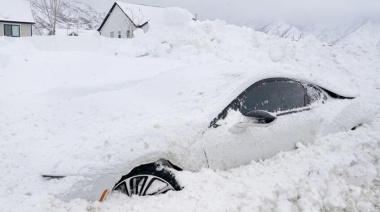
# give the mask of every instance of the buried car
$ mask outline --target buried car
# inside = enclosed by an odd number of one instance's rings
[[[232,98],[220,96],[230,102],[220,109],[215,118],[211,119],[190,143],[156,151],[152,151],[145,154],[140,153],[139,157],[131,159],[127,164],[123,163],[119,166],[114,166],[111,171],[87,177],[73,186],[72,190],[60,196],[63,199],[84,198],[95,201],[102,201],[114,191],[123,193],[129,196],[136,195],[154,195],[164,193],[170,190],[181,190],[183,186],[176,178],[175,174],[182,170],[198,170],[203,167],[208,167],[212,169],[227,169],[247,164],[254,160],[267,159],[282,151],[290,151],[301,145],[305,145],[314,141],[316,137],[332,133],[354,129],[369,120],[369,113],[363,112],[362,104],[353,97],[340,95],[311,82],[291,77],[269,77],[257,79]],[[44,177],[56,179],[66,177],[57,175],[44,175]],[[187,135],[185,133],[176,138]]]

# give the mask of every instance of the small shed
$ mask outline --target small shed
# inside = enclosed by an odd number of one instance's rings
[[[32,14],[30,4],[28,1],[20,0],[0,0],[0,36],[17,37],[23,37],[32,36],[33,32],[32,27],[35,22]]]
[[[163,15],[163,8],[160,7],[135,4],[120,2],[115,2],[108,13],[98,30],[102,36],[113,38],[133,38],[133,33],[136,29],[141,28],[146,33],[149,29],[149,21]]]

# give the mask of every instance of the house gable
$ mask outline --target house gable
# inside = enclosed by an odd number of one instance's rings
[[[118,37],[118,34],[121,29],[122,37],[127,33],[126,30],[130,30],[131,34],[135,29],[140,28],[145,32],[147,32],[149,28],[149,21],[152,19],[161,19],[164,13],[162,8],[153,6],[149,6],[137,4],[133,4],[121,2],[115,2],[106,16],[98,30],[102,35],[108,37],[113,37],[109,34],[114,31],[114,37]],[[120,26],[120,22],[126,23],[127,27]],[[123,19],[121,21],[116,19]]]
[[[132,33],[135,29],[139,28],[139,26],[136,26],[131,20],[117,4],[118,3],[115,3],[108,14],[107,15],[101,26],[98,30],[101,34],[102,35],[108,37],[113,37],[117,38],[118,37],[122,38],[131,37]]]

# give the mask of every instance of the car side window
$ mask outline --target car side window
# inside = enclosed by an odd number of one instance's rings
[[[252,85],[244,91],[225,108],[210,124],[210,127],[218,127],[217,120],[224,119],[227,115],[229,110],[239,111],[244,115],[248,112],[254,110],[263,110],[275,113],[304,107],[322,98],[326,100],[326,96],[319,87],[310,84],[304,83],[294,80],[285,78],[270,78],[258,82]]]
[[[289,110],[304,107],[308,104],[308,98],[304,86],[299,82],[288,79],[281,79],[277,80],[273,79],[273,80],[261,82],[255,84],[242,93],[239,99],[240,110],[243,115],[250,111],[255,110],[264,110],[270,112],[276,112]]]

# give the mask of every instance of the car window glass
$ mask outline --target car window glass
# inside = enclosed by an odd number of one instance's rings
[[[293,109],[303,107],[307,104],[306,101],[307,98],[305,89],[301,83],[295,81],[289,80],[275,80],[271,81],[267,81],[251,87],[246,90],[242,95],[240,99],[240,110],[242,114],[246,114],[248,112],[252,110],[264,110],[269,112],[273,112],[284,111]]]

